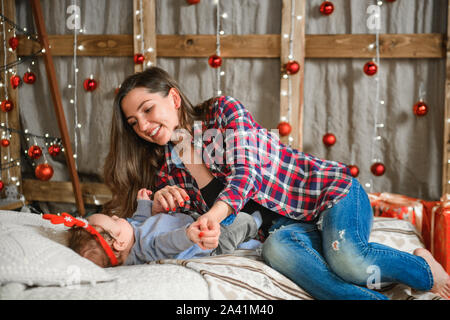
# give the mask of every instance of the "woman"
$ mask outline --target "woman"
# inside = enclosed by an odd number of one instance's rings
[[[177,209],[193,215],[201,213],[196,222],[198,236],[195,241],[203,248],[215,248],[220,230],[219,223],[230,223],[239,211],[260,210],[272,233],[263,244],[263,256],[267,264],[287,276],[317,299],[387,299],[384,295],[367,287],[377,288],[380,282],[400,282],[419,290],[429,290],[446,297],[450,295],[450,278],[427,250],[417,249],[414,255],[368,241],[372,219],[372,210],[366,193],[356,179],[352,178],[346,166],[337,162],[322,160],[284,145],[273,135],[256,123],[249,112],[236,100],[230,97],[218,97],[193,107],[174,80],[161,68],[153,67],[141,73],[134,74],[125,80],[116,96],[113,116],[110,151],[105,164],[105,181],[111,190],[114,198],[104,206],[107,213],[124,212],[131,215],[135,206],[134,196],[139,188],[146,187],[166,196],[168,211]],[[189,200],[180,200],[179,187],[188,193]],[[273,216],[279,214],[272,225]]]

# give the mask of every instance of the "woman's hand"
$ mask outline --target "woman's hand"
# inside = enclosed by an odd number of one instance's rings
[[[214,249],[218,246],[220,233],[220,222],[228,216],[232,211],[231,207],[223,201],[217,201],[208,212],[199,217],[196,221],[189,226],[187,230],[188,237],[202,249]]]
[[[220,234],[220,224],[216,221],[206,214],[201,216],[187,228],[187,234],[190,240],[198,245],[202,250],[211,249],[215,249],[218,245],[219,238]]]
[[[153,202],[152,211],[152,215],[159,213],[172,211],[176,211],[176,208],[183,206],[185,201],[189,200],[189,197],[185,190],[179,187],[175,186],[167,186],[155,192]]]

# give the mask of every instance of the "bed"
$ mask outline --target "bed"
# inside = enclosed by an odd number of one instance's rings
[[[59,225],[53,225],[38,214],[12,211],[0,211],[0,300],[31,299],[63,299],[67,300],[92,299],[119,299],[132,300],[136,299],[185,300],[314,300],[307,292],[276,271],[265,265],[258,250],[237,250],[234,254],[185,260],[167,259],[143,265],[117,267],[104,269],[81,257],[67,247],[66,227]],[[391,218],[375,217],[370,240],[388,245],[404,251],[411,252],[416,248],[424,246],[421,236],[411,222]],[[419,292],[400,284],[392,284],[378,290],[394,300],[407,300],[412,299],[437,300],[441,298],[429,292]]]

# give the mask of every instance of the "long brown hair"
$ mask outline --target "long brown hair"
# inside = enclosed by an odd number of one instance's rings
[[[105,160],[104,171],[104,179],[105,183],[112,193],[112,199],[104,204],[103,212],[108,215],[116,215],[120,217],[131,217],[136,208],[137,203],[136,198],[139,188],[147,188],[153,190],[155,173],[160,169],[165,159],[164,147],[144,140],[137,135],[125,119],[121,106],[123,98],[132,90],[136,88],[146,88],[149,93],[158,93],[166,98],[171,88],[178,90],[181,100],[181,106],[179,110],[179,127],[189,130],[196,120],[204,120],[210,105],[214,102],[214,97],[194,107],[183,93],[175,80],[171,78],[167,72],[157,67],[151,67],[141,72],[134,74],[125,79],[115,97],[110,136],[110,150]]]

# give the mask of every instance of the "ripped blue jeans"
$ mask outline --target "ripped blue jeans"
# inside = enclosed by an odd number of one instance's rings
[[[281,216],[271,228],[272,233],[263,244],[263,258],[267,264],[292,280],[316,299],[333,300],[376,300],[387,299],[386,296],[372,289],[378,289],[381,283],[396,282],[405,284],[417,290],[429,291],[433,285],[433,277],[429,266],[423,258],[376,243],[368,243],[373,218],[373,214],[369,199],[365,191],[357,180],[353,179],[349,193],[331,208],[322,212],[323,217],[320,231],[315,223],[304,223]]]

